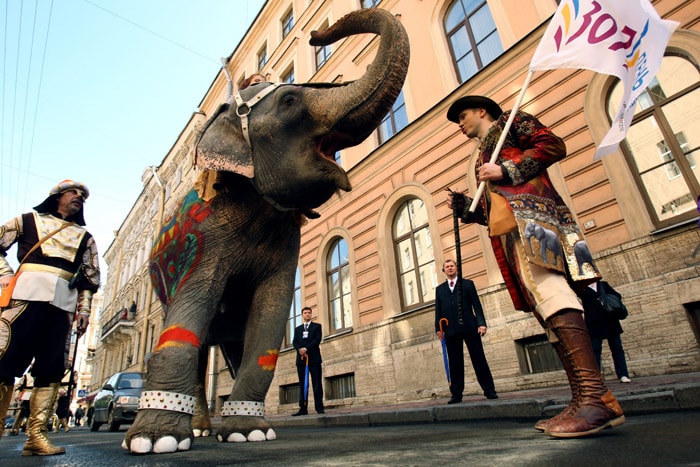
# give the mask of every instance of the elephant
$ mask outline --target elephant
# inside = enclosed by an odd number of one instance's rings
[[[532,237],[536,238],[539,242],[540,248],[540,257],[544,263],[548,263],[547,251],[551,251],[553,254],[553,264],[556,266],[558,262],[558,257],[563,258],[562,248],[561,243],[557,235],[554,231],[544,228],[540,225],[534,222],[529,222],[525,227],[525,231],[524,235],[529,245],[531,253],[534,257],[534,252],[531,241]]]
[[[581,240],[576,242],[573,246],[573,252],[575,256],[577,262],[578,270],[578,275],[584,275],[583,265],[587,263],[591,266],[596,273],[600,273],[600,272],[594,262],[586,241]]]
[[[407,33],[396,17],[385,10],[372,8],[353,11],[322,32],[311,32],[311,46],[324,46],[354,34],[373,33],[380,36],[376,57],[359,80],[341,84],[323,83],[288,84],[263,82],[249,86],[221,105],[204,125],[194,143],[195,163],[201,168],[217,171],[216,195],[207,200],[196,190],[190,191],[160,233],[150,254],[150,278],[166,313],[164,328],[148,362],[146,380],[136,419],[126,433],[122,446],[133,454],[162,453],[189,450],[194,440],[193,423],[207,429],[208,415],[202,401],[204,368],[203,347],[218,344],[235,376],[235,383],[222,411],[222,421],[216,437],[221,442],[263,441],[276,439],[276,434],[264,416],[264,400],[271,384],[292,300],[300,247],[301,224],[320,216],[315,210],[337,192],[352,190],[348,175],[335,161],[335,152],[359,144],[374,131],[391,108],[401,90],[407,74],[410,53]]]

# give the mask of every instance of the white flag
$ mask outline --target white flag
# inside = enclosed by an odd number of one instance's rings
[[[581,68],[616,76],[621,80],[624,87],[623,98],[611,128],[596,150],[595,160],[615,151],[620,141],[624,139],[634,114],[636,99],[647,87],[660,68],[666,46],[671,35],[679,23],[661,19],[648,0],[562,0],[534,54],[530,67],[530,71],[563,68]]]

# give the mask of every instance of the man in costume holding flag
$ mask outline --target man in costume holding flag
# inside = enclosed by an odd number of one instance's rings
[[[5,418],[15,377],[19,377],[34,358],[31,373],[35,381],[30,400],[30,413],[26,428],[27,440],[22,452],[22,456],[64,454],[66,449],[54,445],[48,437],[47,422],[53,414],[60,384],[66,368],[66,345],[73,320],[77,322],[78,338],[87,330],[93,293],[98,290],[100,277],[97,247],[92,236],[85,228],[84,203],[90,192],[84,184],[71,180],[64,180],[51,189],[47,198],[34,208],[35,212],[23,214],[0,226],[0,286],[6,287],[16,278],[9,303],[3,308],[0,323],[0,421]],[[7,250],[16,243],[20,267],[14,272],[5,258]]]
[[[578,284],[582,287],[599,277],[595,266],[589,263],[578,266],[577,251],[584,251],[584,256],[590,259],[590,254],[571,213],[554,188],[547,173],[547,167],[567,156],[564,142],[534,117],[518,111],[495,164],[489,161],[510,113],[503,113],[497,103],[483,96],[467,96],[454,101],[446,117],[457,124],[467,137],[480,139],[482,145],[480,158],[477,164],[477,180],[487,182],[485,202],[473,213],[466,209],[468,198],[460,194],[448,195],[450,208],[455,203],[464,223],[476,222],[488,226],[492,247],[515,308],[533,313],[545,329],[564,366],[572,392],[572,401],[563,412],[551,419],[538,422],[536,428],[554,437],[577,437],[589,435],[625,422],[624,414],[618,402],[602,381],[582,314],[583,309],[570,284]]]
[[[476,222],[488,226],[494,253],[516,309],[533,313],[545,329],[564,366],[572,393],[571,403],[558,416],[537,422],[535,428],[555,437],[582,437],[622,424],[625,420],[622,408],[602,380],[582,315],[582,308],[573,289],[577,289],[597,280],[599,273],[572,214],[552,185],[546,169],[566,156],[565,143],[534,117],[518,110],[525,91],[535,70],[562,68],[585,68],[618,76],[625,86],[623,101],[610,133],[603,140],[596,153],[596,159],[613,152],[624,137],[634,112],[635,99],[651,81],[660,67],[666,43],[677,23],[661,20],[647,0],[616,1],[612,0],[564,0],[560,4],[535,53],[524,85],[512,112],[503,113],[497,102],[483,96],[467,96],[454,101],[446,117],[456,123],[468,138],[479,138],[481,146],[476,175],[480,185],[473,201],[461,194],[449,195],[448,204],[460,213],[464,223]]]

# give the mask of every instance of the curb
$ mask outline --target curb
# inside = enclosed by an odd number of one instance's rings
[[[545,417],[551,417],[568,405],[569,399],[526,398],[520,399],[514,398],[505,400],[468,402],[451,405],[436,405],[423,407],[388,409],[359,408],[353,413],[314,415],[300,417],[282,416],[267,419],[274,428],[323,428],[435,423],[476,420],[535,420]],[[636,394],[621,395],[617,398],[627,415],[632,415],[700,409],[700,383],[689,383],[670,388],[653,390]]]

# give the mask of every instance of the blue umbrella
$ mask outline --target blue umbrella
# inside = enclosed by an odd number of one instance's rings
[[[442,326],[444,321],[446,326],[450,323],[447,318],[440,318],[439,323],[440,331],[442,335],[441,344],[442,344],[443,358],[446,375],[448,383],[448,386],[451,386],[450,372],[449,368],[449,364],[447,352],[446,343]]]
[[[305,355],[304,357],[306,361],[305,373],[304,380],[303,394],[304,402],[304,406],[307,407],[308,405],[308,390],[309,378],[309,374],[308,355]]]

